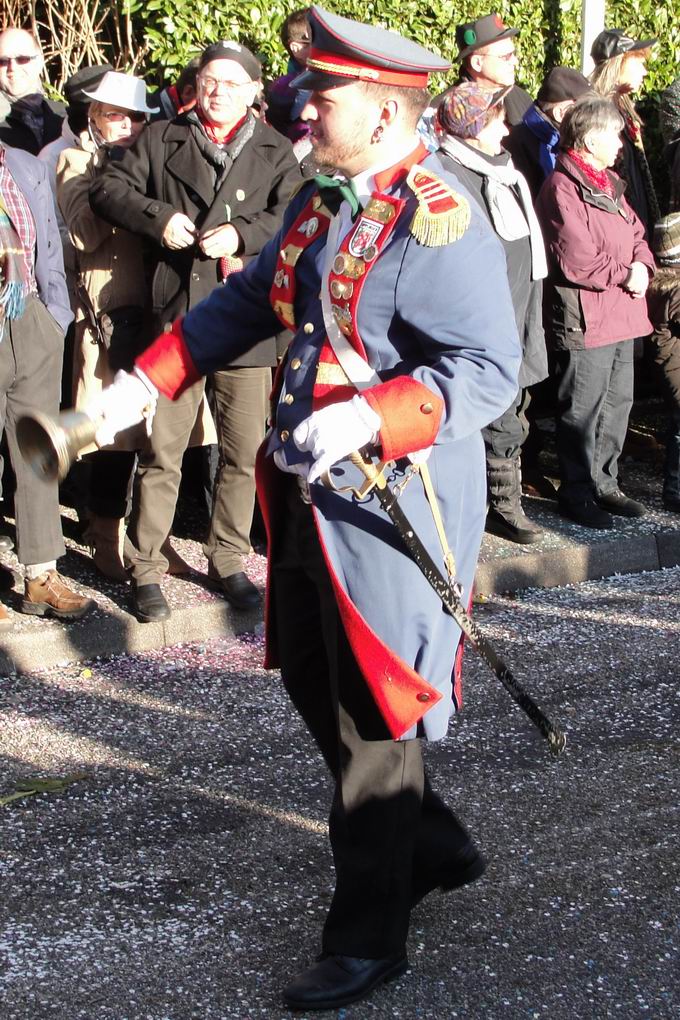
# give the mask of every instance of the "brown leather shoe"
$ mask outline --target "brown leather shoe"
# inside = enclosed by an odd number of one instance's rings
[[[5,632],[9,630],[13,627],[13,621],[5,605],[0,602],[0,632]]]
[[[77,619],[83,616],[97,605],[94,601],[69,589],[56,569],[52,569],[34,580],[25,580],[25,594],[21,607],[22,613],[41,616],[51,615],[61,619]]]

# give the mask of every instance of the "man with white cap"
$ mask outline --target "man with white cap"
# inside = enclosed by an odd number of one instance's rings
[[[170,121],[153,123],[121,160],[110,164],[92,185],[91,204],[100,217],[150,240],[154,265],[151,301],[157,331],[194,306],[255,256],[279,227],[289,195],[301,177],[291,143],[255,116],[251,108],[260,88],[261,67],[258,59],[245,47],[229,39],[209,45],[199,59],[196,108]],[[255,496],[254,467],[256,451],[264,431],[272,367],[276,362],[275,338],[267,337],[256,348],[212,376],[220,452],[209,535],[204,547],[211,575],[233,607],[242,610],[260,606],[260,595],[243,570],[243,558],[250,550],[249,536]],[[175,403],[161,396],[149,444],[140,454],[127,537],[133,584],[134,610],[142,623],[166,618],[171,613],[160,586],[168,564],[161,548],[172,526],[180,478],[181,463],[203,396],[204,384],[201,379]]]
[[[419,738],[441,739],[460,700],[459,629],[407,554],[375,495],[362,499],[351,492],[365,477],[348,455],[366,447],[400,487],[400,503],[430,554],[470,596],[485,516],[485,465],[481,428],[510,404],[516,392],[520,353],[502,250],[477,205],[419,141],[415,128],[428,100],[427,74],[447,70],[447,61],[392,32],[354,22],[313,6],[310,12],[312,48],[298,86],[312,91],[302,116],[310,122],[314,153],[321,163],[338,167],[345,178],[318,178],[299,191],[286,212],[282,229],[251,266],[170,328],[137,361],[135,373],[119,378],[102,405],[105,429],[116,429],[140,414],[157,387],[166,397],[179,397],[200,375],[230,360],[273,330],[278,319],[295,332],[273,396],[273,426],[258,455],[258,482],[270,538],[266,665],[280,665],[286,689],[324,757],[335,783],[329,827],[337,883],[324,927],[321,956],[282,992],[286,1006],[311,1011],[337,1008],[366,996],[375,986],[404,974],[410,913],[414,904],[437,888],[453,890],[482,876],[485,862],[462,824],[434,792],[424,771]]]

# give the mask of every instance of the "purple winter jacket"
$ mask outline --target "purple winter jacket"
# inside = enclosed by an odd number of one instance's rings
[[[544,291],[544,327],[549,344],[556,350],[593,348],[648,335],[653,329],[644,299],[635,298],[622,287],[633,261],[643,262],[654,275],[654,258],[645,240],[645,228],[624,197],[625,183],[612,171],[607,171],[616,188],[614,199],[596,189],[572,160],[563,152],[558,158],[554,172],[544,183],[537,200],[536,211],[542,227],[548,257],[549,275]]]

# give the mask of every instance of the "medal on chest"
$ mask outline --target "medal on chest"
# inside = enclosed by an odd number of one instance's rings
[[[332,313],[342,333],[347,337],[358,352],[365,356],[363,345],[356,325],[356,314],[358,303],[369,273],[390,237],[405,204],[404,200],[387,195],[373,194],[355,223],[345,236],[333,261],[328,280]]]
[[[270,293],[270,302],[273,310],[286,329],[296,330],[294,304],[296,289],[296,265],[304,251],[327,232],[332,217],[330,212],[323,204],[319,195],[315,194],[305,206],[284,238],[279,254],[273,283]]]

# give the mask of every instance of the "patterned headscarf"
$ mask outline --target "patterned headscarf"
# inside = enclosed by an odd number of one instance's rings
[[[437,110],[437,130],[461,139],[476,138],[489,122],[509,92],[510,88],[495,90],[484,87],[477,82],[465,81],[449,90],[444,96]]]

